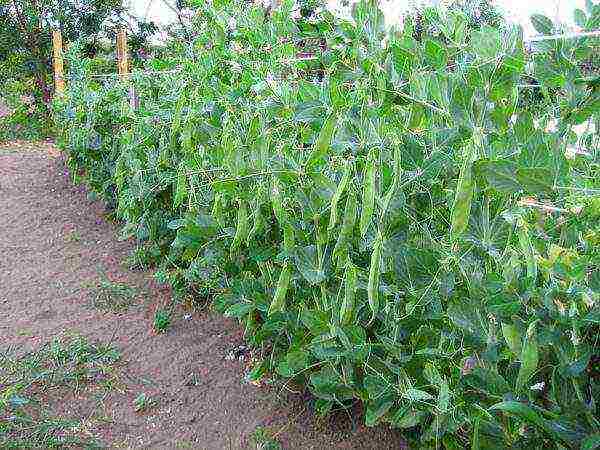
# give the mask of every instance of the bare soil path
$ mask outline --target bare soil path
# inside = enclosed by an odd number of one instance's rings
[[[176,310],[168,333],[157,335],[152,332],[151,322],[155,307],[169,301],[170,291],[154,283],[151,272],[129,270],[123,263],[133,247],[133,243],[117,240],[118,226],[106,219],[106,210],[100,202],[90,200],[85,188],[73,186],[60,153],[50,144],[25,145],[21,144],[0,144],[0,345],[15,344],[31,350],[65,333],[81,334],[95,341],[113,341],[123,355],[110,389],[105,385],[101,391],[83,389],[75,394],[49,394],[45,400],[54,413],[81,419],[83,432],[96,437],[109,448],[143,448],[154,449],[187,448],[212,450],[253,448],[250,439],[257,427],[264,427],[276,435],[284,449],[403,449],[401,436],[385,427],[368,429],[344,412],[322,421],[313,418],[311,396],[291,393],[278,386],[255,386],[244,381],[246,360],[228,357],[243,344],[243,332],[236,322],[224,318],[206,308],[202,310]],[[139,292],[134,305],[123,312],[104,311],[92,305],[94,289],[102,279],[125,284]],[[136,413],[132,400],[141,393],[145,393],[158,401],[146,413]]]

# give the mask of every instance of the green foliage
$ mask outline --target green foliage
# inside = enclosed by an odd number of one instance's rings
[[[154,330],[158,333],[161,333],[167,331],[171,325],[171,313],[163,309],[157,309],[154,316],[153,323]]]
[[[242,2],[199,2],[194,41],[164,64],[181,66],[181,73],[133,77],[140,103],[134,112],[126,100],[127,85],[104,86],[90,80],[90,62],[71,54],[72,84],[58,115],[73,177],[87,183],[115,207],[127,235],[161,252],[158,279],[170,282],[174,289],[214,298],[215,309],[244,323],[247,340],[267,355],[261,368],[306,384],[316,398],[319,413],[362,400],[367,426],[385,422],[405,430],[423,448],[578,448],[598,434],[600,278],[600,201],[597,86],[583,75],[579,63],[598,51],[598,38],[546,42],[531,53],[525,51],[519,28],[470,25],[464,12],[427,9],[429,20],[437,21],[439,32],[417,37],[411,19],[397,32],[387,32],[374,1],[362,1],[354,9],[354,22],[338,20],[326,12],[307,19],[291,20],[289,1],[271,14]],[[524,80],[534,80],[539,86],[535,104],[522,101]],[[600,12],[594,5],[586,13],[592,21]],[[573,131],[591,121],[580,137]]]
[[[134,408],[136,412],[145,412],[155,406],[157,402],[152,398],[144,393],[140,393],[133,401]]]
[[[119,352],[110,345],[90,343],[82,337],[56,338],[50,343],[35,351],[24,353],[20,348],[0,348],[0,411],[0,447],[4,449],[83,447],[88,448],[100,448],[97,442],[84,437],[78,432],[79,420],[69,419],[54,417],[44,410],[39,395],[46,390],[68,387],[79,387],[85,384],[110,375],[113,366],[120,358]]]
[[[114,42],[115,29],[119,26],[131,26],[129,42],[134,62],[141,53],[148,50],[148,39],[157,29],[155,25],[131,18],[124,7],[122,0],[54,0],[48,1],[26,0],[0,0],[0,71],[3,75],[0,85],[0,96],[10,107],[12,115],[0,120],[0,139],[19,137],[29,139],[46,137],[52,134],[52,125],[49,105],[53,89],[52,56],[52,29],[61,29],[64,43],[69,43],[79,39],[86,44],[84,50],[86,56],[93,57],[105,51],[101,43],[101,37],[108,37]]]
[[[263,427],[258,427],[254,432],[252,436],[252,440],[255,445],[256,450],[281,450],[282,448],[281,444],[273,437],[269,431]]]
[[[124,313],[133,304],[135,300],[141,296],[141,293],[135,288],[126,284],[112,281],[106,275],[102,275],[100,279],[97,283],[87,283],[88,289],[89,287],[92,306],[101,310],[119,313]]]

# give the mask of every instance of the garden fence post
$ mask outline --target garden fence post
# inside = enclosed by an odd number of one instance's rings
[[[64,76],[63,47],[62,36],[60,30],[53,30],[53,61],[54,75],[55,95],[59,95],[64,93],[65,87]]]
[[[118,73],[121,80],[126,82],[129,78],[129,54],[127,44],[127,31],[123,28],[118,31],[117,38],[117,57]],[[135,90],[134,86],[130,84],[129,91],[129,101],[132,108],[135,109],[137,105]]]
[[[125,81],[128,77],[129,70],[128,61],[127,38],[125,29],[120,29],[117,34],[117,57],[118,73],[121,80]]]

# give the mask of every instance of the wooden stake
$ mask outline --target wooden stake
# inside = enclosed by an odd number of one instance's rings
[[[129,78],[129,58],[127,42],[127,31],[123,28],[117,32],[117,62],[119,78],[123,81],[127,81]],[[138,105],[137,97],[136,95],[134,86],[131,84],[129,87],[129,101],[132,108],[136,109]]]
[[[64,74],[63,49],[62,36],[60,30],[53,30],[53,61],[54,75],[55,95],[63,94],[65,89]]]
[[[127,80],[129,73],[129,67],[127,41],[127,35],[125,29],[120,29],[117,34],[117,60],[118,72],[121,80]]]

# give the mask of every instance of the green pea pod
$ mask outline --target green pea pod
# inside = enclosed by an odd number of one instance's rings
[[[295,236],[294,229],[289,218],[288,214],[284,209],[281,195],[278,183],[275,181],[272,192],[272,204],[274,212],[281,229],[283,230],[284,238],[283,246],[285,252],[289,254],[293,251],[295,243]]]
[[[349,161],[347,161],[344,168],[344,172],[340,182],[331,200],[330,211],[330,218],[328,226],[328,232],[331,232],[334,228],[336,224],[337,220],[337,205],[341,197],[345,191],[350,177],[352,165]]]
[[[181,127],[183,107],[185,103],[186,97],[184,93],[182,93],[179,98],[176,104],[171,125],[170,133],[172,140],[179,131],[180,131]]]
[[[472,162],[474,151],[474,147],[471,142],[467,148],[467,153],[461,167],[451,215],[451,228],[450,233],[452,241],[458,239],[467,229],[471,208],[474,191],[474,181],[472,167]]]
[[[529,233],[527,225],[523,223],[523,226],[519,227],[517,233],[520,246],[525,258],[527,266],[527,278],[531,280],[536,280],[538,271],[537,263],[534,250]]]
[[[247,141],[249,142],[253,141],[258,138],[261,134],[261,130],[262,126],[261,119],[260,115],[256,114],[251,120],[248,128]]]
[[[211,213],[212,216],[218,224],[222,227],[224,226],[223,201],[223,197],[221,193],[216,193],[214,199],[213,203],[213,207]]]
[[[349,260],[346,267],[345,280],[345,289],[344,298],[340,310],[339,319],[341,326],[351,323],[354,311],[356,289],[357,283],[357,271],[355,266]]]
[[[277,312],[282,312],[285,308],[285,299],[289,285],[291,277],[291,263],[286,263],[281,271],[280,275],[274,296],[269,308],[268,314],[269,316]]]
[[[265,229],[265,220],[262,214],[261,209],[260,201],[257,200],[255,204],[253,224],[251,229],[248,234],[246,241],[246,244],[249,245],[251,240]]]
[[[539,358],[538,348],[535,330],[535,322],[529,326],[521,354],[521,365],[517,377],[516,388],[519,393],[526,385],[538,366]]]
[[[284,240],[283,247],[285,252],[289,255],[293,252],[295,244],[295,235],[293,227],[290,223],[286,223],[283,230],[284,232]]]
[[[185,163],[182,161],[179,166],[177,175],[177,179],[173,203],[174,208],[178,207],[182,204],[185,199],[187,195],[187,179],[185,169]]]
[[[387,212],[392,199],[397,189],[400,179],[402,175],[401,160],[401,155],[400,148],[397,144],[394,149],[394,156],[393,177],[392,184],[389,189],[385,196],[382,209],[381,216],[383,218]]]
[[[181,139],[182,139],[181,143],[182,147],[185,151],[189,153],[193,151],[193,138],[192,140],[193,135],[193,131],[187,127],[183,131],[182,135]]]
[[[352,236],[352,232],[355,226],[357,215],[357,203],[355,189],[350,189],[346,201],[343,220],[341,230],[340,230],[336,244],[334,248],[332,258],[337,261],[337,267],[342,267],[345,262],[344,255],[347,255],[347,250],[348,244]]]
[[[501,330],[508,347],[514,354],[518,358],[520,358],[521,352],[521,337],[518,328],[512,324],[505,323],[501,323]]]
[[[376,184],[376,162],[375,149],[372,149],[369,153],[365,173],[365,178],[363,188],[363,198],[361,214],[359,226],[361,237],[365,236],[369,226],[374,211]]]
[[[313,150],[309,156],[306,165],[309,169],[313,167],[321,161],[326,156],[330,149],[332,139],[337,125],[338,118],[337,113],[333,112],[328,116],[316,140]]]
[[[274,212],[275,216],[279,223],[281,227],[288,221],[288,217],[286,212],[283,207],[283,203],[279,185],[277,181],[275,181],[272,191],[272,205]]]
[[[381,232],[379,232],[374,244],[370,264],[368,286],[368,300],[372,313],[371,323],[379,310],[379,284],[381,264],[381,258],[383,239]]]
[[[187,115],[184,122],[183,129],[181,136],[181,145],[184,150],[189,153],[194,152],[194,143],[193,141],[195,126],[193,122],[193,115],[191,111]]]
[[[230,248],[230,255],[233,257],[235,253],[240,247],[242,243],[246,240],[248,233],[248,213],[246,204],[247,203],[240,199],[237,214],[237,222],[236,233]]]

